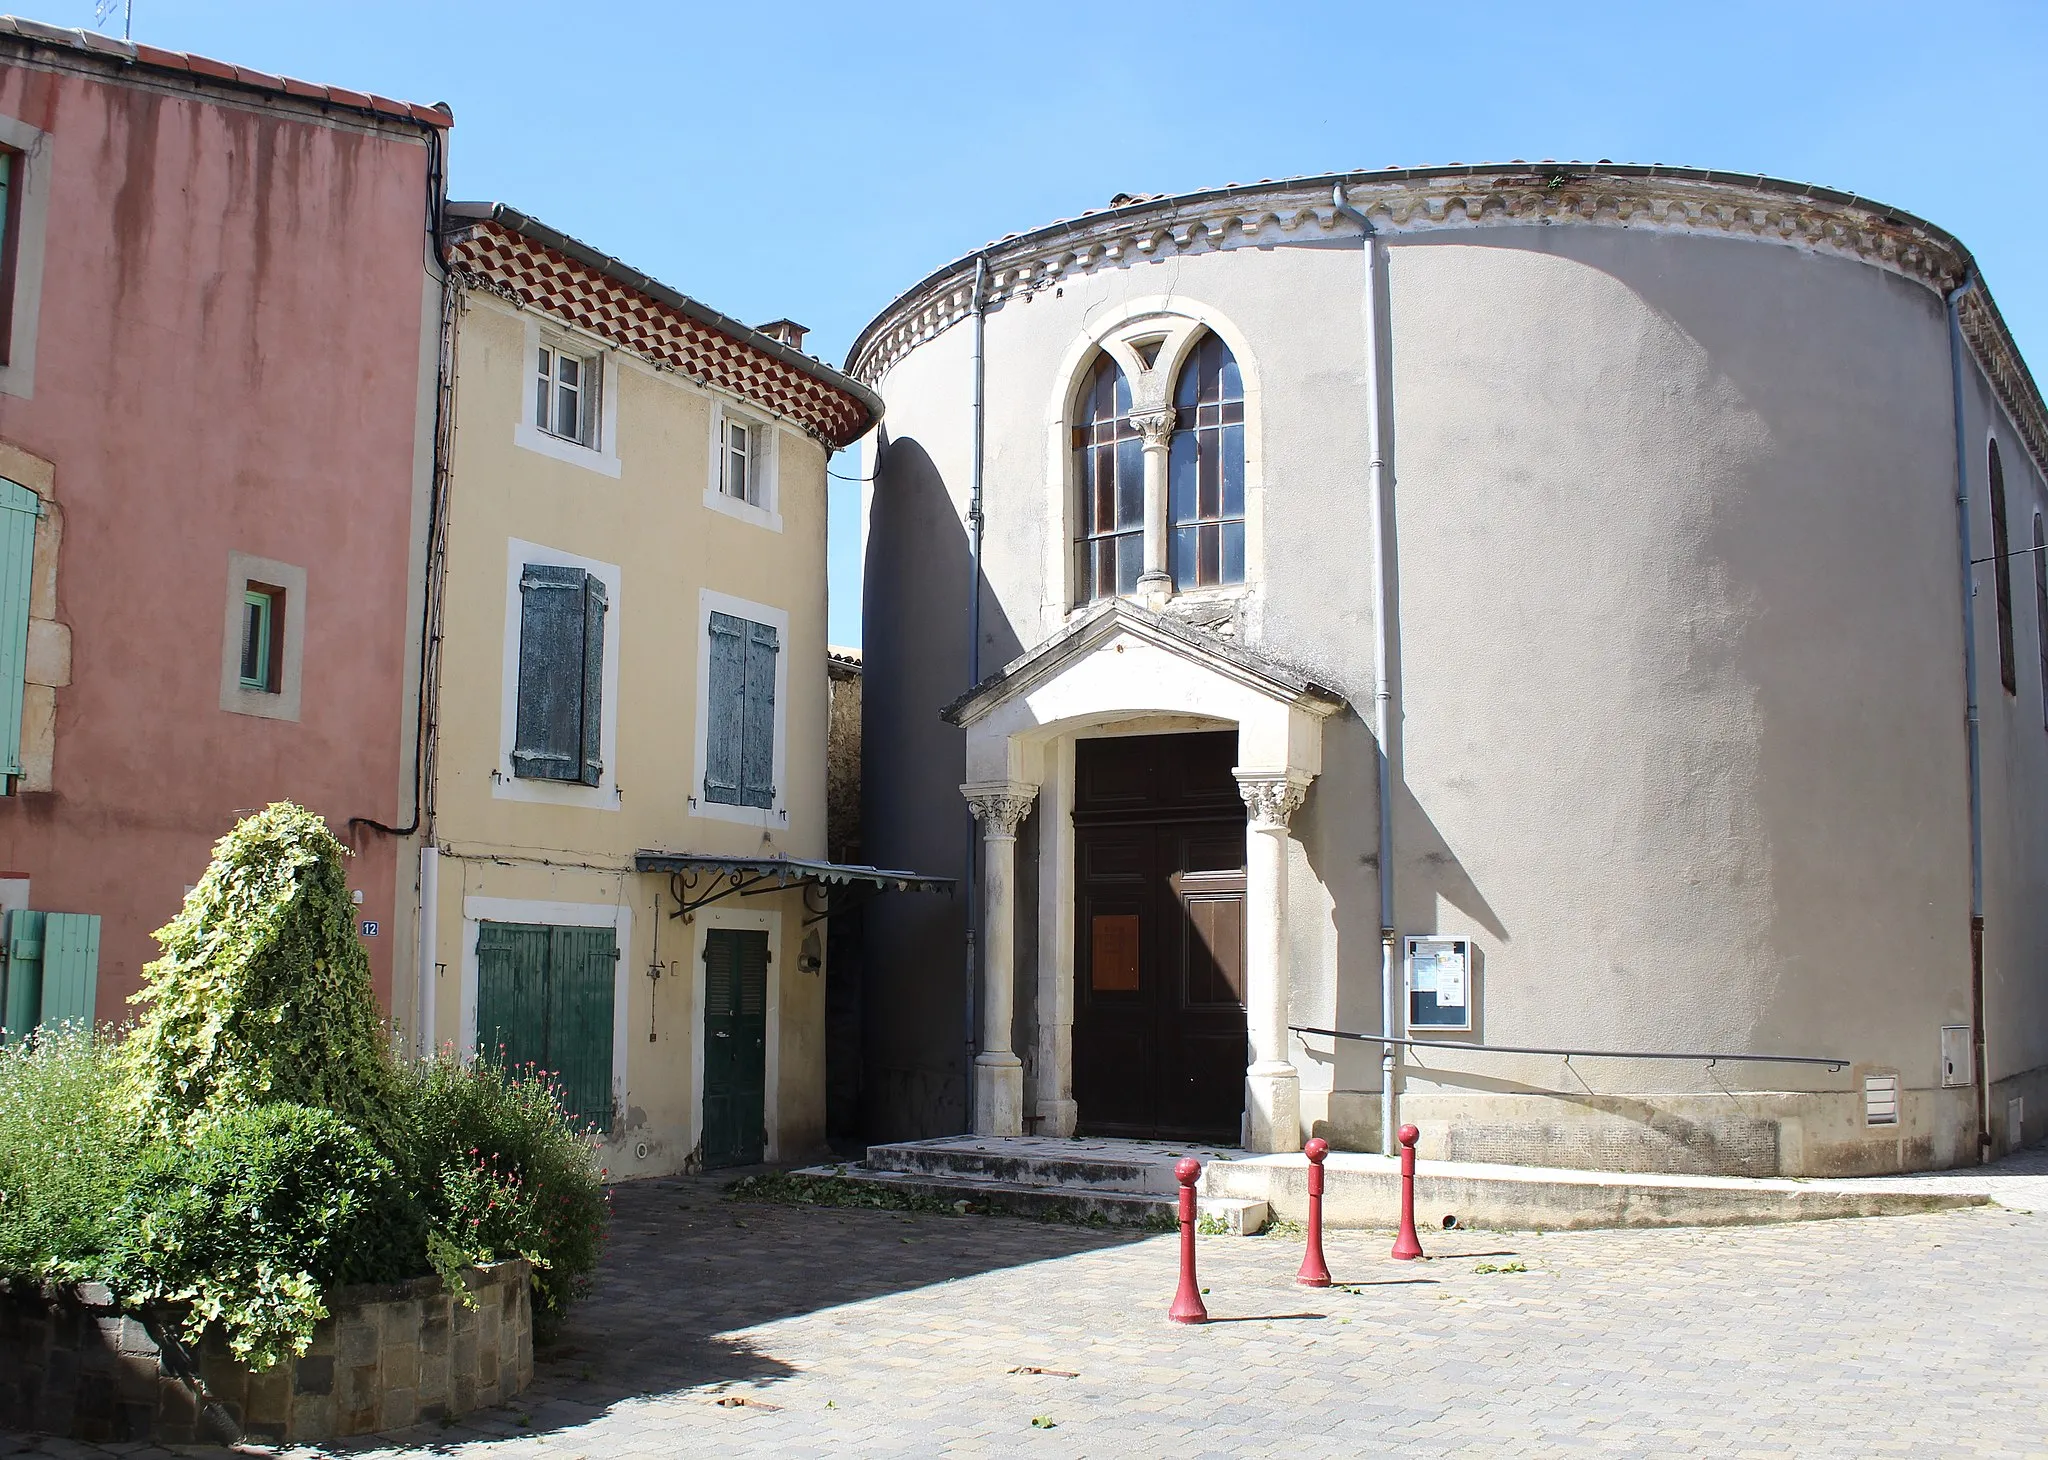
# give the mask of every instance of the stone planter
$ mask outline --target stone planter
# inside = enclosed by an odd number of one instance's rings
[[[532,1379],[532,1313],[528,1263],[518,1259],[463,1274],[474,1307],[457,1300],[438,1278],[338,1290],[326,1299],[331,1315],[318,1325],[307,1354],[258,1374],[240,1363],[211,1335],[195,1354],[170,1340],[163,1324],[122,1313],[99,1283],[40,1289],[0,1284],[0,1426],[102,1442],[315,1441],[396,1429],[502,1402],[521,1392]]]

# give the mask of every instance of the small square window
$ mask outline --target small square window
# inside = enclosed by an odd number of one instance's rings
[[[283,590],[251,582],[244,590],[240,660],[240,685],[246,690],[274,694],[280,690],[283,640]]]
[[[720,474],[720,490],[727,495],[759,506],[759,473],[753,469],[753,453],[756,442],[754,428],[743,422],[727,419],[722,422],[723,437]]]
[[[551,435],[596,449],[598,443],[596,426],[601,363],[597,356],[573,352],[555,344],[543,343],[537,352],[534,425]]]

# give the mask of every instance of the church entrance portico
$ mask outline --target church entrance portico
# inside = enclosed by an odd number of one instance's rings
[[[1119,600],[1091,612],[945,712],[968,733],[966,797],[982,830],[978,984],[980,1044],[974,1067],[974,1132],[991,1137],[1037,1131],[1241,1142],[1251,1151],[1293,1151],[1301,1145],[1299,1077],[1291,1058],[1286,949],[1288,822],[1320,768],[1321,722],[1342,703],[1333,692],[1227,642]],[[1017,1045],[1015,1003],[1020,977],[1035,1005],[1030,1087]],[[1019,906],[1018,836],[1035,817],[1035,896]],[[1035,927],[1030,968],[1017,968],[1018,928]]]

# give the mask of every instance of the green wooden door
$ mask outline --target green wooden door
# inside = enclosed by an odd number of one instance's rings
[[[612,1122],[613,1015],[617,950],[614,929],[482,922],[478,934],[477,1049],[515,1066],[530,1064],[554,1075],[570,1115],[599,1129],[609,1129]]]
[[[705,934],[706,998],[704,1117],[703,1149],[706,1168],[752,1164],[763,1160],[765,1143],[766,988],[768,957],[767,932],[709,928]]]
[[[4,1021],[5,1043],[17,1043],[34,1030],[40,1019],[43,947],[47,914],[40,911],[16,910],[5,915],[6,955],[4,991],[0,991],[0,1021]]]
[[[556,1072],[566,1105],[574,1116],[603,1130],[612,1124],[613,1023],[615,974],[618,956],[614,928],[557,927],[550,930],[548,1009],[548,1068]]]

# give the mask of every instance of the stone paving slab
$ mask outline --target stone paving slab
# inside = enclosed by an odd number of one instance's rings
[[[1424,1234],[1431,1261],[1392,1263],[1385,1232],[1332,1233],[1327,1250],[1339,1289],[1296,1288],[1299,1243],[1276,1238],[1200,1240],[1212,1324],[1187,1329],[1167,1322],[1177,1241],[1008,1220],[734,1204],[700,1179],[636,1183],[618,1189],[615,1234],[596,1295],[578,1310],[520,1402],[447,1428],[427,1427],[346,1451],[383,1458],[421,1447],[467,1460],[665,1460],[683,1453],[803,1455],[1182,1456],[2040,1455],[2048,1452],[2048,1350],[2039,1332],[2048,1304],[2048,1216],[1991,1206],[1938,1214],[1746,1229]],[[107,1451],[29,1439],[30,1451],[79,1460]]]

